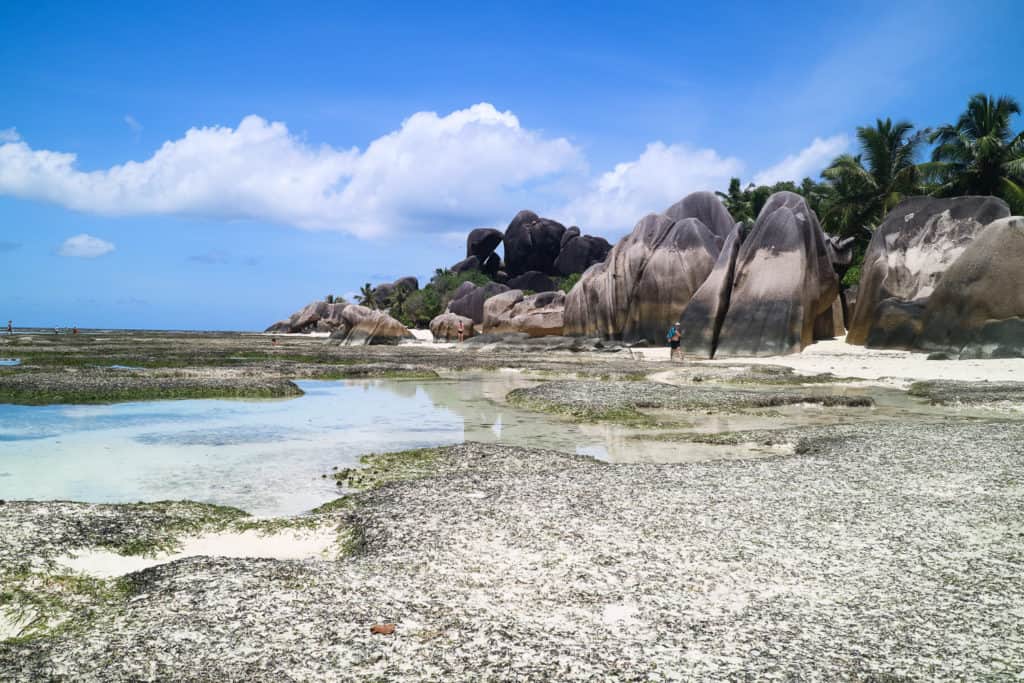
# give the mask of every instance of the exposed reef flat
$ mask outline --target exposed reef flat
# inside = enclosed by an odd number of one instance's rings
[[[337,507],[337,524],[358,530],[340,561],[194,557],[153,567],[101,585],[94,609],[72,629],[0,643],[0,670],[5,680],[529,680],[913,677],[937,680],[1012,678],[1024,663],[1024,589],[1018,571],[1024,552],[1024,488],[1021,481],[1023,425],[1006,423],[911,425],[894,423],[801,430],[792,434],[799,456],[687,465],[613,465],[556,452],[470,444],[409,454],[419,464],[396,481],[380,481]],[[76,530],[96,528],[95,516],[120,529],[111,516],[134,516],[131,508],[40,503],[0,506],[7,529],[31,515],[48,517],[46,524],[30,524],[13,549],[0,553],[5,571],[29,559],[62,538],[76,545],[101,542],[104,536]],[[371,635],[371,624],[395,623],[394,635]]]
[[[812,390],[774,387],[771,391],[756,391],[747,389],[698,385],[680,386],[660,382],[640,381],[590,381],[552,380],[532,387],[513,390],[508,397],[509,402],[520,407],[562,414],[583,420],[633,421],[644,419],[643,409],[672,409],[680,411],[698,411],[731,412],[754,408],[766,408],[798,404],[817,404],[832,407],[868,407],[875,404],[870,397],[817,393]]]

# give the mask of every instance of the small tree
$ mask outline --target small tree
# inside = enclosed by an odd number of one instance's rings
[[[362,286],[358,295],[357,296],[357,301],[362,305],[372,309],[376,309],[377,305],[374,293],[374,289],[368,281]]]

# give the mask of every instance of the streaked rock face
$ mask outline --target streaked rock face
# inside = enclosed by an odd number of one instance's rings
[[[732,290],[715,352],[715,356],[762,356],[795,353],[814,342],[814,320],[830,308],[838,296],[838,279],[833,269],[825,237],[815,215],[802,196],[789,192],[779,192],[770,197],[737,254]]]
[[[340,340],[346,345],[394,344],[403,339],[412,339],[413,335],[400,322],[383,312],[352,304],[331,304],[321,301],[309,304],[286,320],[269,327],[268,332],[297,333],[318,331],[331,333],[331,338]]]
[[[681,311],[711,272],[718,257],[725,235],[720,236],[695,216],[683,216],[688,207],[695,207],[708,216],[706,198],[688,203],[685,199],[671,208],[677,216],[651,214],[641,219],[632,232],[617,243],[604,261],[589,268],[567,297],[565,312],[566,334],[632,342],[645,340],[663,345],[668,326],[677,320]],[[716,230],[723,229],[728,213],[712,194],[711,200],[718,203],[719,209],[710,210]]]
[[[727,238],[711,273],[690,299],[683,312],[681,319],[681,348],[685,355],[700,358],[712,358],[718,342],[719,333],[729,305],[737,256],[744,237],[749,228],[749,224],[737,224]]]
[[[484,320],[483,329],[485,334],[524,333],[534,337],[554,335],[562,336],[564,329],[563,316],[565,301],[564,293],[557,291],[540,293],[524,297],[522,290],[511,290],[490,298],[484,304]]]
[[[902,202],[888,214],[873,236],[864,259],[857,301],[847,336],[848,343],[884,348],[908,348],[913,341],[907,330],[920,329],[920,322],[891,314],[900,308],[905,314],[913,308],[921,311],[946,271],[960,256],[986,225],[1011,213],[1003,201],[993,197],[961,197],[946,199],[915,197]],[[915,306],[907,309],[909,302],[916,302]],[[883,301],[894,299],[883,307]]]
[[[997,220],[985,227],[943,274],[924,308],[921,332],[915,343],[916,347],[926,351],[943,351],[963,358],[1024,357],[1024,237],[1024,217],[1010,217]]]

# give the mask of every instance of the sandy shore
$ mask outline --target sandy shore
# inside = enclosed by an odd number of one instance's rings
[[[879,384],[903,387],[915,381],[942,380],[980,382],[989,381],[1024,381],[1024,358],[972,360],[927,360],[928,354],[905,351],[871,349],[845,343],[845,338],[840,337],[832,340],[817,342],[798,354],[757,358],[733,358],[704,361],[688,361],[692,363],[722,365],[753,364],[789,367],[802,374],[810,375],[830,373],[838,377],[847,377],[868,380],[882,380]],[[633,354],[652,361],[669,361],[669,352],[667,348],[632,349]]]

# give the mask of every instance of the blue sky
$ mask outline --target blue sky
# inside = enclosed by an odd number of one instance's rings
[[[478,226],[504,227],[517,210],[525,207],[615,240],[647,212],[660,210],[692,190],[724,188],[730,175],[766,181],[817,174],[835,153],[851,149],[855,127],[888,115],[928,126],[953,121],[972,92],[1024,96],[1024,72],[1019,67],[1022,3],[718,3],[415,3],[311,3],[105,4],[4,3],[0,15],[0,316],[21,325],[203,329],[260,329],[313,299],[410,274],[422,277],[463,257],[465,231]]]

